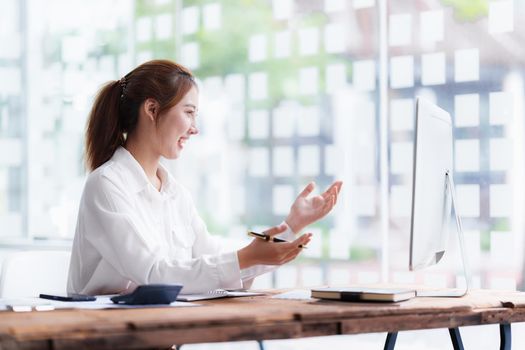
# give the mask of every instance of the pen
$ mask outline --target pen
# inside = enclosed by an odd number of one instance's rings
[[[287,241],[282,239],[267,235],[263,233],[259,233],[251,231],[248,231],[248,235],[271,242],[278,243],[290,243]],[[299,248],[306,249],[308,248],[305,245],[301,244],[300,243]]]

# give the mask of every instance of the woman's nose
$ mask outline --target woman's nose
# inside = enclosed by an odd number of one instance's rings
[[[196,135],[200,132],[199,131],[196,125],[192,125],[190,129],[190,134],[195,135]]]

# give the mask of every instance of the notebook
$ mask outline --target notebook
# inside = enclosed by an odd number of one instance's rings
[[[348,288],[320,288],[311,290],[311,294],[313,298],[338,300],[347,301],[361,301],[384,302],[396,302],[410,299],[416,296],[416,291],[412,289],[394,288],[396,289],[384,288],[354,287]]]

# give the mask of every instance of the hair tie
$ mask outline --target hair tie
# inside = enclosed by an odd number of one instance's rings
[[[125,95],[126,90],[127,80],[125,76],[118,81],[120,86],[122,90],[120,98],[123,99]]]

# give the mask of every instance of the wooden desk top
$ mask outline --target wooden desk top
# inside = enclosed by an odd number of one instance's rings
[[[396,331],[435,328],[447,328],[471,325],[518,322],[525,321],[525,293],[482,290],[477,290],[462,298],[417,298],[396,304],[356,303],[316,300],[290,300],[276,299],[266,296],[220,299],[199,302],[203,307],[94,310],[62,310],[25,313],[3,312],[0,317],[0,349],[85,349],[168,348],[173,344],[250,340],[296,338],[314,336]],[[269,295],[277,293],[273,290]]]

